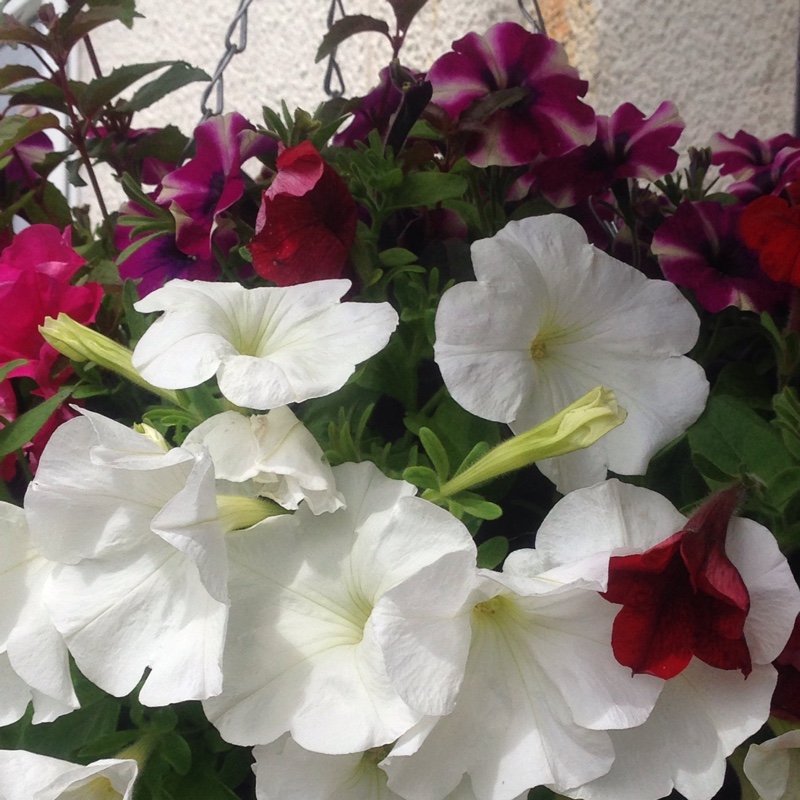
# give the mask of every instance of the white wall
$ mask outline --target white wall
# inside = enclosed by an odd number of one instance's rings
[[[741,127],[764,137],[793,129],[798,28],[800,0],[539,0],[550,32],[567,45],[573,62],[591,85],[589,100],[600,113],[610,113],[622,100],[632,101],[648,114],[665,98],[676,101],[688,126],[681,145],[703,145],[715,130],[731,135]],[[261,103],[276,105],[282,100],[311,109],[321,100],[324,65],[312,61],[324,31],[329,0],[254,0],[250,11],[248,49],[234,59],[226,74],[226,110],[239,110],[254,121],[260,121]],[[211,72],[222,52],[225,30],[238,4],[237,0],[139,0],[137,6],[145,18],[137,21],[132,32],[115,23],[92,36],[103,69],[134,61],[184,59]],[[481,32],[498,20],[524,20],[515,0],[430,0],[411,28],[404,58],[408,65],[424,69],[457,38],[471,30]],[[344,69],[349,95],[364,93],[374,82],[378,69],[388,61],[389,47],[377,34],[361,34],[340,47],[339,60]],[[173,121],[187,133],[197,121],[202,84],[194,84],[142,114],[137,126]],[[347,11],[391,18],[387,0],[343,0]]]

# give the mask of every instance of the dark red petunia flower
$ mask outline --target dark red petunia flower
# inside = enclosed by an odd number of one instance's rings
[[[775,660],[774,665],[778,673],[778,678],[772,701],[771,713],[776,717],[800,723],[800,615],[798,615],[791,635],[779,657]]]
[[[612,634],[612,646],[618,662],[631,668],[634,674],[644,673],[667,679],[678,675],[694,657],[715,668],[741,671],[746,677],[752,669],[750,653],[744,637],[744,625],[750,606],[749,593],[738,571],[726,555],[725,546],[728,524],[741,496],[741,488],[735,487],[712,496],[691,517],[684,528],[663,542],[641,554],[611,557],[609,565],[608,590],[602,595],[609,601],[623,606],[615,618]]]
[[[280,151],[277,161],[278,172],[271,186],[264,193],[253,239],[249,247],[256,272],[281,287],[318,280],[342,277],[355,236],[357,220],[356,204],[343,180],[332,167],[328,165],[310,142],[303,142],[298,146]]]
[[[748,246],[758,251],[760,265],[763,271],[774,280],[789,283],[800,288],[800,206],[790,206],[786,200],[772,195],[768,195],[756,199],[745,208],[740,219],[739,226],[743,238]]]

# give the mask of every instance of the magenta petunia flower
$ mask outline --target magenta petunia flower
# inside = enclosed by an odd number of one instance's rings
[[[653,236],[652,251],[657,257],[664,276],[675,284],[691,289],[702,306],[709,311],[717,313],[728,306],[757,311],[772,310],[787,297],[787,287],[772,281],[760,268],[757,254],[745,245],[738,231],[738,221],[742,211],[740,206],[725,206],[707,201],[697,203],[685,202],[680,205],[674,215],[663,222]]]
[[[4,320],[0,333],[0,364],[21,358],[27,359],[28,363],[13,370],[10,376],[29,376],[36,379],[46,397],[66,375],[52,377],[50,372],[58,356],[57,351],[45,342],[38,329],[48,315],[54,317],[63,311],[80,323],[87,324],[94,320],[103,297],[102,287],[97,282],[74,286],[68,282],[86,261],[72,249],[70,229],[62,232],[52,225],[36,224],[20,232],[0,256],[0,319]]]
[[[610,117],[597,115],[597,137],[592,144],[581,146],[562,156],[547,160],[534,167],[537,187],[546,198],[557,207],[566,208],[607,189],[617,180],[635,178],[652,181],[674,170],[678,160],[678,153],[673,149],[683,130],[684,124],[673,103],[665,100],[648,119],[631,103],[622,104]]]
[[[188,255],[180,250],[176,242],[175,235],[169,231],[165,231],[142,245],[124,260],[119,266],[120,277],[139,281],[137,288],[140,298],[163,286],[166,281],[177,278],[210,281],[219,278],[221,270],[213,256],[203,257]],[[133,243],[131,227],[117,224],[114,237],[116,249],[123,251]],[[212,236],[216,244],[225,244],[223,251],[228,252],[238,239],[234,231],[229,231],[225,237],[218,224]],[[146,208],[129,201],[120,208],[122,214],[133,214],[139,216],[150,216]]]
[[[333,168],[327,164],[313,145],[307,141],[295,147],[281,150],[277,162],[278,172],[272,184],[264,193],[250,250],[255,271],[278,286],[289,286],[312,281],[342,277],[355,236],[357,220],[356,204],[343,180]]]
[[[393,115],[399,109],[403,96],[402,91],[392,82],[389,68],[382,68],[379,74],[380,83],[357,102],[358,106],[349,125],[334,136],[333,141],[334,146],[353,147],[358,141],[366,141],[370,131],[377,130],[383,139],[387,132]]]
[[[712,496],[700,507],[679,532],[641,554],[611,557],[608,570],[608,589],[602,595],[609,601],[623,606],[615,618],[612,635],[614,654],[620,663],[631,668],[634,674],[644,673],[667,679],[681,673],[694,657],[718,669],[739,669],[746,677],[753,669],[743,629],[751,605],[748,590],[740,574],[724,551],[728,525],[742,495],[739,487]]]
[[[472,33],[453,43],[453,51],[437,59],[426,76],[434,89],[432,100],[454,118],[465,137],[465,154],[470,163],[480,167],[492,165],[515,166],[531,163],[539,154],[558,156],[594,140],[596,127],[594,111],[578,99],[586,94],[588,85],[568,63],[563,47],[542,34],[530,33],[517,23],[497,23],[483,36]]]
[[[176,220],[177,231],[176,238],[178,249],[187,255],[208,259],[211,255],[211,237],[218,215],[242,197],[244,187],[241,166],[248,159],[274,146],[272,140],[256,132],[252,125],[240,114],[233,113],[210,118],[195,129],[196,155],[187,163],[164,177],[157,201],[161,205],[168,205]]]
[[[786,133],[766,140],[760,140],[740,129],[732,139],[719,133],[711,138],[712,164],[719,166],[721,175],[732,175],[736,180],[725,190],[746,202],[767,194],[778,194],[792,181],[800,176],[800,140]]]

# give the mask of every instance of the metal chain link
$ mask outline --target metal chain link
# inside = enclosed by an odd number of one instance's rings
[[[326,69],[323,86],[325,93],[331,98],[335,98],[343,96],[346,88],[341,69],[336,59],[336,48],[334,48],[329,57]],[[328,31],[330,30],[336,20],[337,7],[341,17],[347,16],[342,1],[343,0],[331,0],[327,20]],[[334,78],[339,86],[334,89],[333,84]]]
[[[249,7],[254,0],[240,0],[238,8],[230,25],[227,30],[225,40],[225,52],[219,61],[210,81],[202,95],[200,103],[202,115],[200,122],[206,121],[209,117],[221,114],[224,107],[224,72],[233,57],[244,51],[247,45],[248,20],[247,15]],[[212,92],[216,92],[214,105],[213,109],[207,105]],[[233,41],[234,37],[238,38],[238,42]]]
[[[537,0],[532,0],[536,16],[534,17],[525,5],[525,0],[517,0],[518,6],[525,19],[532,25],[536,32],[546,35],[546,29],[543,16]]]

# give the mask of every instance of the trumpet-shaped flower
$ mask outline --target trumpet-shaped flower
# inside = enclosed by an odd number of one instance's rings
[[[377,764],[385,749],[380,748],[364,753],[337,755],[327,755],[305,750],[286,735],[272,744],[253,748],[257,800],[404,800],[386,786],[387,777]],[[440,800],[477,800],[466,778],[457,789]]]
[[[229,534],[231,612],[224,661],[223,693],[204,702],[205,713],[227,741],[240,744],[268,744],[287,732],[303,748],[329,754],[358,753],[393,741],[427,714],[438,715],[451,711],[461,681],[469,643],[469,619],[462,609],[475,581],[476,548],[465,527],[448,512],[415,496],[412,485],[386,478],[369,462],[334,468],[336,481],[347,507],[319,517],[302,505],[292,517],[281,516],[247,530]]]
[[[459,283],[443,294],[436,316],[435,357],[448,390],[459,404],[479,417],[509,423],[515,434],[537,425],[599,384],[610,388],[628,415],[625,422],[588,448],[537,464],[562,492],[602,480],[608,468],[620,474],[643,474],[652,455],[695,421],[704,408],[709,387],[701,367],[682,355],[694,345],[700,324],[696,313],[675,287],[663,281],[652,280],[589,244],[581,225],[563,215],[553,215],[512,222],[492,238],[476,241],[471,248],[477,282]]]
[[[166,451],[150,438],[86,410],[83,415],[60,426],[43,452],[35,481],[31,483],[25,501],[32,537],[39,552],[60,564],[53,569],[44,590],[44,600],[51,617],[84,675],[106,691],[119,697],[132,691],[147,666],[150,670],[139,695],[143,704],[158,705],[210,696],[221,689],[221,657],[227,610],[225,547],[217,512],[213,467],[208,453],[178,448]]]
[[[134,350],[133,364],[146,380],[158,387],[177,390],[198,385],[216,374],[221,393],[236,405],[257,409],[270,409],[334,392],[346,382],[357,364],[383,349],[399,320],[389,303],[339,303],[351,283],[346,280],[319,281],[296,286],[247,289],[238,284],[175,280],[138,302],[135,307],[142,312],[165,311],[164,315],[145,332]]]
[[[749,592],[750,608],[743,629],[752,662],[752,671],[746,679],[739,671],[716,669],[694,658],[683,672],[667,681],[649,718],[639,727],[609,732],[616,756],[609,772],[580,786],[562,789],[561,794],[585,800],[654,800],[667,796],[674,787],[689,800],[710,800],[723,782],[726,755],[763,725],[768,716],[777,674],[770,663],[778,655],[789,635],[800,603],[800,593],[788,566],[769,530],[749,520],[734,517],[728,526],[725,551]],[[687,520],[666,499],[653,492],[612,480],[569,494],[558,503],[544,521],[537,535],[537,547],[550,571],[572,564],[572,572],[589,580],[606,580],[609,554],[643,553],[685,528]]]
[[[444,108],[451,117],[457,118],[459,127],[465,138],[465,154],[470,163],[483,167],[491,165],[512,166],[528,164],[541,154],[555,157],[592,141],[596,132],[595,115],[591,108],[578,99],[586,93],[588,85],[568,63],[565,51],[560,44],[542,34],[531,33],[516,23],[507,22],[494,25],[484,36],[472,33],[453,43],[453,51],[439,58],[426,74],[433,87],[432,102]]]
[[[389,787],[408,800],[440,800],[468,775],[478,800],[510,800],[529,787],[546,784],[558,792],[606,773],[615,758],[608,730],[640,725],[651,711],[661,688],[660,681],[649,676],[633,676],[615,660],[611,646],[612,616],[595,590],[596,582],[573,578],[568,571],[538,573],[536,551],[516,551],[507,561],[503,575],[483,570],[471,610],[472,640],[463,685],[452,713],[437,720],[428,718],[400,740],[383,765],[389,776]]]
[[[34,707],[33,722],[48,722],[78,707],[78,701],[71,684],[66,646],[46,612],[42,595],[45,583],[55,564],[41,557],[31,543],[24,512],[21,508],[0,502],[0,595],[4,599],[0,609],[0,678],[0,725],[10,724],[20,718],[32,699]]]
[[[793,730],[760,744],[751,745],[744,761],[744,772],[758,793],[760,800],[795,800],[800,794],[800,730]]]
[[[287,406],[281,406],[264,415],[255,415],[248,417],[233,411],[225,412],[208,419],[190,433],[183,444],[201,444],[208,448],[213,462],[217,479],[241,483],[251,479],[258,495],[270,498],[286,508],[296,509],[304,499],[314,514],[334,511],[344,504],[336,491],[332,470],[324,459],[323,451],[312,435]]]
[[[0,796],[5,800],[123,800],[131,800],[139,766],[135,760],[126,758],[104,759],[93,762],[85,766],[23,750],[0,750]]]

